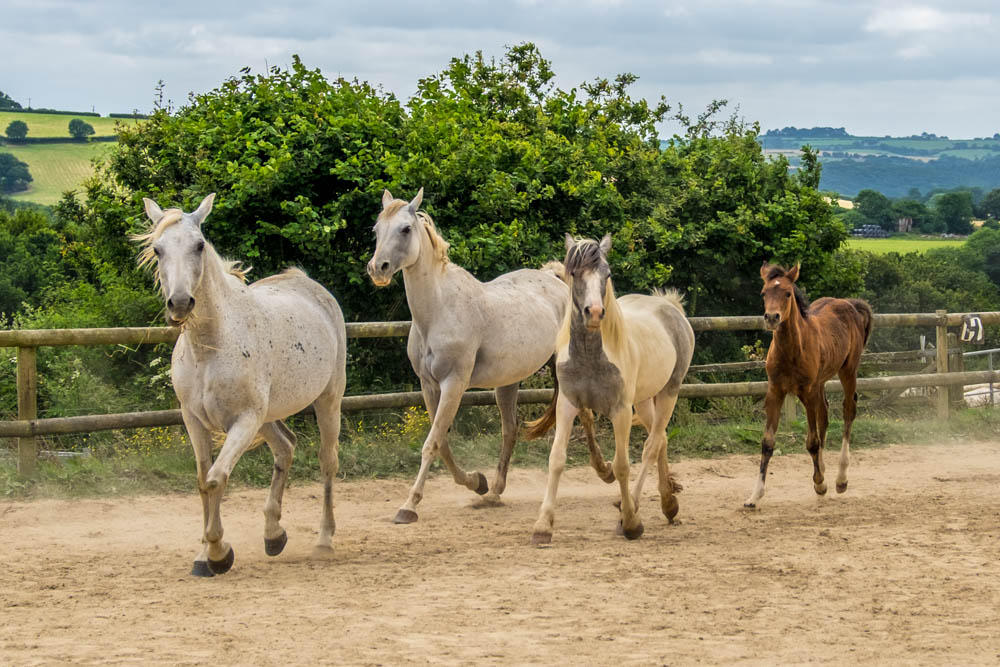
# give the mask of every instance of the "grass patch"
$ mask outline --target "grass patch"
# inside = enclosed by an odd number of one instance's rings
[[[905,237],[894,237],[881,239],[877,238],[859,238],[851,237],[847,239],[846,244],[850,249],[862,250],[878,254],[887,254],[892,252],[903,254],[915,252],[922,253],[935,248],[958,247],[965,243],[965,239],[953,239],[925,238],[909,236]]]
[[[83,181],[93,174],[92,160],[106,153],[114,143],[102,142],[88,143],[6,145],[0,151],[12,153],[16,158],[28,164],[33,181],[27,191],[9,195],[11,199],[49,205],[57,203],[65,191],[77,189]]]
[[[69,458],[41,457],[37,476],[28,480],[17,475],[13,444],[0,451],[0,496],[11,498],[105,496],[195,491],[195,461],[183,429],[175,427],[86,436],[91,455]],[[421,446],[429,425],[424,410],[413,409],[394,414],[347,416],[340,441],[340,479],[411,477],[419,467]],[[758,454],[764,421],[758,405],[748,399],[718,401],[708,414],[691,414],[683,400],[669,429],[671,461],[739,454]],[[996,439],[1000,434],[1000,410],[980,409],[957,411],[947,423],[888,412],[856,419],[852,439],[852,448],[878,447],[896,443],[929,444],[958,439]],[[499,417],[496,408],[472,408],[463,410],[450,438],[455,458],[465,470],[480,470],[491,479],[500,443]],[[299,438],[291,471],[291,483],[313,482],[320,478],[318,459],[319,438],[312,418],[295,418],[289,423]],[[266,444],[247,453],[235,467],[230,487],[266,487],[270,483],[273,461]],[[806,425],[804,418],[782,422],[776,441],[775,456],[804,452]],[[518,443],[511,461],[514,466],[543,468],[547,465],[550,438]],[[568,452],[569,465],[586,465],[589,459],[585,443],[574,438]],[[598,420],[598,439],[607,458],[613,456],[613,438],[609,422]],[[832,418],[827,438],[831,451],[839,450],[843,422]],[[639,459],[645,432],[638,426],[632,430],[630,453],[633,462]],[[444,472],[444,465],[438,460],[431,471]]]
[[[43,114],[0,111],[0,132],[5,133],[8,126],[12,121],[19,120],[27,124],[28,128],[27,138],[58,137],[64,137],[68,139],[71,137],[68,128],[70,121],[75,118],[79,118],[94,127],[95,135],[100,136],[117,135],[116,124],[120,122],[126,124],[132,124],[138,121],[130,119],[119,119],[104,117],[65,115],[61,114]]]

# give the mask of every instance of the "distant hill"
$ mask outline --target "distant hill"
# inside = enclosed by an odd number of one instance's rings
[[[913,187],[925,193],[936,188],[977,187],[989,190],[1000,186],[1000,134],[970,139],[954,139],[925,132],[907,137],[852,136],[843,128],[820,127],[808,128],[787,127],[767,131],[758,138],[766,154],[785,154],[794,165],[801,147],[806,144],[819,151],[823,167],[820,188],[851,196],[863,189],[871,188],[891,197],[905,196]]]

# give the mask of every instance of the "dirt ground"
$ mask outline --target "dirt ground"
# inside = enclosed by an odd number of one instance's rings
[[[474,496],[444,476],[429,481],[417,524],[397,527],[390,522],[408,487],[407,480],[342,483],[337,487],[335,553],[326,559],[311,555],[321,508],[319,486],[292,487],[285,496],[284,521],[290,540],[282,556],[265,557],[262,540],[264,490],[232,492],[223,506],[226,535],[236,550],[234,570],[209,580],[187,576],[200,539],[201,511],[197,495],[0,503],[0,661],[4,664],[506,664],[771,664],[786,663],[997,664],[1000,660],[1000,442],[935,445],[855,451],[847,494],[816,498],[811,486],[811,465],[804,454],[773,459],[768,491],[758,512],[740,509],[756,467],[756,457],[682,461],[672,468],[682,482],[680,525],[669,526],[659,512],[654,483],[647,485],[641,509],[646,535],[632,543],[613,535],[615,486],[606,486],[587,468],[574,468],[563,477],[552,548],[532,548],[529,535],[543,494],[544,470],[513,470],[503,508],[473,509]]]

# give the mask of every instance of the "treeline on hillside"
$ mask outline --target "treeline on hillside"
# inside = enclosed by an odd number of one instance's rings
[[[1000,184],[1000,155],[973,160],[944,156],[926,162],[897,157],[874,156],[862,158],[824,161],[821,183],[821,188],[852,196],[865,189],[873,189],[891,197],[905,196],[913,187],[924,191],[962,187],[976,187],[989,190]]]
[[[861,190],[853,199],[854,209],[838,211],[838,216],[849,230],[866,225],[876,225],[888,231],[898,231],[900,220],[909,220],[913,231],[928,234],[948,233],[965,236],[973,231],[972,222],[974,217],[985,219],[987,228],[1000,227],[996,221],[1000,214],[1000,187],[985,194],[978,188],[933,191],[924,195],[914,188],[904,197],[890,198],[872,189]]]

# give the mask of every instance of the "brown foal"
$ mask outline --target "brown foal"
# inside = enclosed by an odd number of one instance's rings
[[[814,463],[813,483],[816,494],[825,495],[827,487],[824,477],[823,451],[828,423],[828,405],[824,391],[825,382],[838,374],[844,390],[843,418],[844,426],[836,488],[838,493],[846,492],[851,428],[856,413],[857,395],[855,391],[860,357],[872,329],[872,310],[863,300],[823,297],[810,304],[796,284],[799,273],[799,265],[788,270],[765,262],[759,271],[764,284],[761,292],[764,302],[766,327],[774,332],[766,362],[768,389],[765,401],[766,424],[761,446],[761,462],[754,490],[743,506],[754,509],[764,494],[768,463],[773,453],[776,432],[784,398],[789,393],[796,394],[805,407],[808,423],[806,447]]]

